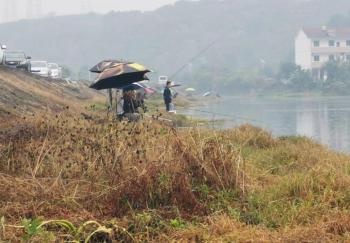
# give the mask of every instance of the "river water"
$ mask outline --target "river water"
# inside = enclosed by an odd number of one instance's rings
[[[350,153],[350,97],[314,98],[225,98],[207,102],[203,105],[178,112],[197,118],[204,118],[212,120],[222,120],[222,122],[213,123],[212,126],[216,128],[229,128],[248,123],[261,127],[271,132],[274,136],[297,135],[306,136],[315,140],[336,150]]]

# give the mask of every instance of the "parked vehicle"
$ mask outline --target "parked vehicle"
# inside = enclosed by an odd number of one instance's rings
[[[46,61],[31,61],[31,71],[34,75],[35,74],[45,77],[49,77],[49,71],[48,62]]]
[[[49,72],[49,76],[52,78],[56,79],[61,78],[61,73],[59,65],[55,63],[48,63]]]
[[[58,71],[59,75],[59,78],[62,79],[63,77],[62,67],[60,65]]]
[[[5,50],[4,52],[2,64],[8,67],[21,69],[26,71],[30,71],[31,69],[30,64],[31,66],[30,61],[31,57],[28,56],[27,58],[26,54],[22,51],[15,51]]]
[[[7,48],[6,45],[4,45],[0,44],[0,66],[2,64],[4,56],[4,50]]]

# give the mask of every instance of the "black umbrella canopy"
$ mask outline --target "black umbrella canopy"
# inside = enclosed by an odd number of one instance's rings
[[[139,82],[144,80],[148,80],[148,76],[145,76],[146,72],[141,72],[137,73],[128,73],[104,79],[96,82],[89,87],[97,90],[110,89],[114,88],[119,89],[136,82]]]
[[[115,64],[111,67],[107,68],[101,72],[96,81],[90,87],[98,90],[116,88],[120,89],[135,82],[139,82],[145,80],[149,80],[147,76],[144,75],[150,71],[142,65],[137,63],[122,63],[120,64]]]

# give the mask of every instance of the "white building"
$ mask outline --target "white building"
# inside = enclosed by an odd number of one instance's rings
[[[295,63],[303,69],[306,70],[311,70],[313,75],[317,79],[327,79],[327,75],[323,69],[324,65],[329,61],[334,61],[343,62],[350,61],[350,28],[332,29],[325,27],[318,28],[305,28],[300,30],[295,40]]]

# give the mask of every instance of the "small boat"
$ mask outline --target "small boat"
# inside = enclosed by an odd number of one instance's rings
[[[207,92],[203,94],[203,97],[207,97],[211,95],[211,92]]]

